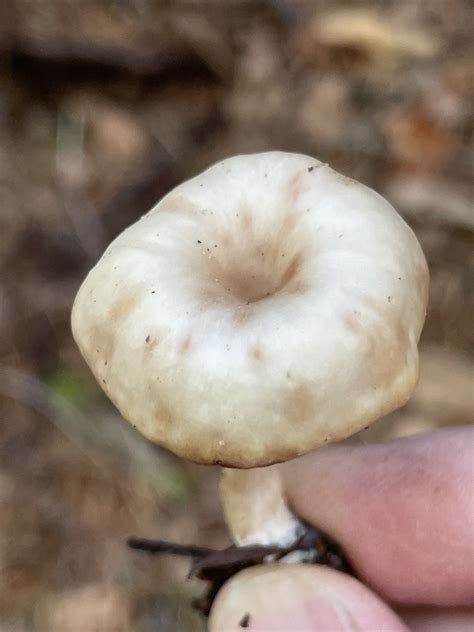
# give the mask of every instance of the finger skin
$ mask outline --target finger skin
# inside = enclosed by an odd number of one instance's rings
[[[352,577],[323,566],[312,565],[268,564],[247,569],[233,577],[218,594],[210,615],[209,632],[240,632],[245,625],[253,632],[310,632],[321,631],[344,632],[368,630],[380,632],[408,632],[408,628],[394,612],[366,587]]]
[[[296,513],[309,522],[318,526],[342,545],[359,578],[388,601],[446,606],[467,605],[474,603],[474,459],[473,455],[474,427],[440,430],[383,444],[330,446],[285,465],[282,469],[289,502]]]
[[[474,629],[474,609],[466,607],[462,608],[443,609],[424,607],[411,607],[399,610],[398,614],[408,626],[412,632],[472,632]]]

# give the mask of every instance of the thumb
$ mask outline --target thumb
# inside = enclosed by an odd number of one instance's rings
[[[364,630],[374,632],[408,632],[407,628],[392,610],[366,587],[353,578],[326,567],[314,565],[288,565],[280,563],[249,568],[233,577],[220,591],[213,606],[210,617],[210,632],[240,632],[244,628],[257,632],[306,632],[318,630],[336,632],[344,632]]]

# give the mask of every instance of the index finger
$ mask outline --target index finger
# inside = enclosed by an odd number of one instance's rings
[[[289,502],[299,516],[322,529],[342,546],[357,575],[383,597],[391,602],[435,604],[443,606],[471,604],[474,599],[474,467],[473,452],[474,428],[456,428],[440,430],[383,444],[330,446],[283,466],[282,470]]]

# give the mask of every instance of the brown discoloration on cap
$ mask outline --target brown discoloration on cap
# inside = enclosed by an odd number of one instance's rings
[[[291,258],[290,262],[282,277],[280,287],[283,289],[294,280],[300,271],[303,261],[303,257],[301,251]]]
[[[362,333],[364,328],[359,316],[353,312],[347,312],[343,317],[343,321],[347,329],[352,333],[358,335]]]
[[[95,362],[100,360],[100,364],[104,364],[105,360],[109,366],[114,354],[116,345],[115,336],[112,330],[104,326],[96,325],[91,329],[87,339],[89,348],[86,358],[87,356],[90,366],[93,362],[97,366],[99,366],[99,362]]]
[[[391,336],[387,336],[387,332],[382,329],[369,331],[368,340],[368,346],[367,355],[369,370],[372,370],[374,374],[374,381],[379,385],[388,387],[404,368],[406,364],[405,349],[400,347]],[[369,364],[372,358],[372,366]]]
[[[399,318],[393,318],[393,330],[396,342],[400,347],[405,347],[406,343],[407,335],[405,328]]]
[[[163,203],[162,208],[163,211],[167,211],[183,213],[188,214],[193,214],[200,210],[198,206],[182,195],[177,195],[168,199]]]
[[[229,254],[226,259],[218,262],[211,267],[211,274],[216,279],[214,287],[217,293],[226,298],[228,302],[234,301],[252,303],[265,298],[275,291],[275,280],[273,271],[263,266],[261,261],[255,253],[251,253],[247,256],[240,252],[235,255]]]
[[[280,292],[284,292],[288,294],[302,294],[307,291],[309,284],[302,277],[302,271],[304,264],[304,249],[300,248],[295,254],[294,247],[289,246],[284,252],[280,242],[264,243],[260,240],[256,243],[246,245],[250,250],[246,255],[241,249],[235,254],[226,249],[221,256],[218,255],[209,260],[209,279],[202,285],[202,301],[203,309],[225,303],[231,304],[239,303],[237,309],[241,310],[243,302],[249,304],[261,301]],[[238,314],[238,321],[244,319]]]
[[[365,303],[369,310],[378,320],[378,324],[381,330],[385,331],[385,336],[392,334],[392,335],[398,345],[405,345],[406,335],[407,335],[403,324],[398,316],[393,304],[396,299],[388,295],[385,301],[376,300],[369,297],[365,298]]]
[[[429,295],[429,290],[430,276],[428,268],[424,259],[420,264],[417,270],[416,279],[416,283],[420,293],[422,304],[425,305],[425,310],[428,303]]]
[[[112,306],[109,313],[110,319],[116,323],[126,319],[137,305],[140,299],[140,292],[136,289],[130,289],[123,292],[119,299]]]
[[[302,295],[306,293],[309,288],[309,284],[302,280],[298,279],[295,279],[287,285],[283,290],[288,294],[298,295],[298,294]]]
[[[288,196],[290,203],[294,204],[300,195],[302,191],[302,182],[303,172],[298,172],[292,175],[288,183]]]
[[[218,246],[224,249],[228,249],[234,241],[234,239],[232,233],[228,232],[224,232],[217,238]]]
[[[400,374],[402,373],[406,366],[406,352],[405,345],[401,345],[396,338],[395,330],[383,324],[367,327],[365,334],[365,350],[367,361],[367,370],[372,372],[374,384],[379,387],[389,387]]]
[[[116,349],[116,342],[114,333],[108,328],[101,325],[93,325],[89,330],[88,334],[78,344],[83,355],[97,380],[103,389],[108,395],[112,399],[107,382],[109,378],[111,367],[112,366]]]
[[[239,214],[240,220],[240,226],[243,234],[248,238],[253,234],[254,224],[252,215],[250,210],[246,209],[242,209]]]
[[[348,312],[342,316],[343,321],[347,331],[357,339],[358,352],[363,354],[366,370],[370,376],[374,389],[391,389],[399,376],[406,373],[407,363],[408,334],[392,302],[377,300],[366,296],[362,301],[360,313]],[[389,400],[391,405],[393,410],[392,400]]]
[[[242,264],[240,268],[239,263],[235,263],[235,269],[229,269],[224,280],[224,284],[231,288],[231,292],[234,297],[252,302],[259,299],[262,293],[262,280],[258,271],[253,269],[251,265]]]
[[[284,403],[284,410],[286,418],[292,423],[299,424],[307,421],[313,416],[315,409],[315,402],[313,393],[309,385],[305,383],[301,383],[292,389],[290,393],[287,397]]]
[[[156,407],[154,411],[154,418],[158,425],[158,428],[171,425],[174,421],[171,412],[168,407],[161,401]]]
[[[265,357],[265,353],[262,346],[260,344],[256,343],[250,347],[250,351],[249,353],[252,359],[259,363],[263,361]]]
[[[236,215],[237,229],[234,233],[225,231],[215,240],[219,247],[212,247],[204,263],[206,267],[201,273],[208,278],[202,287],[203,309],[226,303],[242,306],[243,301],[248,304],[261,301],[277,293],[304,294],[309,284],[303,281],[300,274],[304,259],[305,245],[296,240],[293,233],[299,222],[299,214],[293,210],[287,210],[279,217],[271,234],[261,233],[250,208],[242,207]],[[238,312],[236,320],[242,323],[249,315],[249,311],[242,313]]]
[[[179,349],[182,354],[186,353],[190,350],[192,342],[192,338],[191,334],[187,334],[183,339],[180,345]]]

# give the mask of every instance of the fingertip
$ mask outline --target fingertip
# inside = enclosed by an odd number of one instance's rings
[[[473,598],[472,568],[474,557],[472,538],[474,523],[472,448],[474,428],[450,428],[380,444],[328,446],[282,467],[287,495],[296,514],[323,530],[341,545],[358,576],[388,601],[402,603],[422,603],[443,606],[458,606],[470,604]]]
[[[237,632],[247,628],[255,632],[303,632],[317,629],[335,632],[362,630],[377,630],[381,632],[407,632],[407,628],[393,611],[374,594],[355,579],[326,567],[311,565],[270,564],[247,569],[232,578],[218,594],[210,615],[210,632]]]

